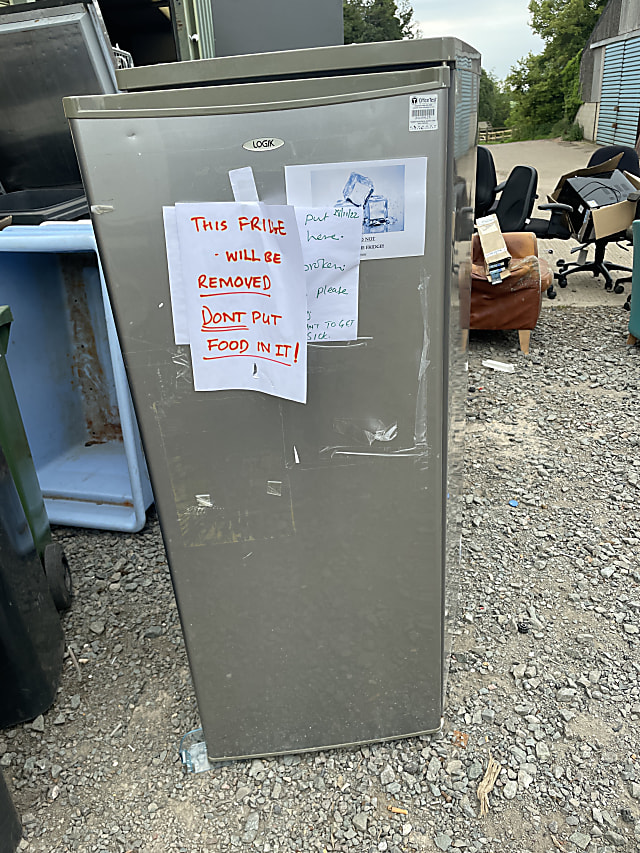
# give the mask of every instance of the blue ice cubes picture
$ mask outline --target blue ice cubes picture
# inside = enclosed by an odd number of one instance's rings
[[[375,232],[376,233],[387,232],[389,223],[388,199],[383,196],[372,194],[367,201],[364,208],[363,230],[367,233]]]
[[[343,189],[343,195],[344,199],[359,207],[364,207],[367,201],[374,191],[374,185],[371,179],[356,172],[352,172],[349,177]]]
[[[363,233],[378,233],[387,231],[389,224],[389,202],[385,196],[374,193],[375,189],[373,181],[368,177],[353,171],[350,175],[343,189],[343,200],[338,201],[339,205],[352,205],[363,208]]]

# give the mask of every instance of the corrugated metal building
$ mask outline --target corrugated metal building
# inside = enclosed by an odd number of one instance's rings
[[[640,2],[636,0],[609,0],[584,50],[580,73],[583,104],[576,119],[582,127],[585,138],[603,144],[618,144],[635,146],[640,136]]]

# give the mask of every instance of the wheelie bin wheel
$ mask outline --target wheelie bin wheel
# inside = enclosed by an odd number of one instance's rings
[[[45,547],[44,556],[44,571],[52,597],[58,611],[64,611],[70,607],[72,599],[72,585],[70,569],[62,547],[59,543],[50,543]]]

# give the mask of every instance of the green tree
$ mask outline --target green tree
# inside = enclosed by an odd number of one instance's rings
[[[489,73],[482,67],[479,88],[479,98],[478,117],[479,121],[488,122],[495,128],[501,128],[508,125],[511,108],[511,96],[508,88],[503,85],[493,73]]]
[[[344,34],[344,44],[396,40],[414,38],[418,33],[417,27],[413,19],[413,8],[408,0],[343,0]]]
[[[520,137],[549,135],[560,122],[567,126],[574,120],[581,102],[579,90],[579,69],[581,56],[587,40],[608,0],[530,0],[531,27],[546,42],[542,54],[531,54],[520,60],[512,69],[507,81],[512,90],[515,103],[513,118]]]

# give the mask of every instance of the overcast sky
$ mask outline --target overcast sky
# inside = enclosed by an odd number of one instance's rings
[[[488,71],[493,71],[499,79],[504,79],[517,60],[530,52],[540,53],[545,43],[529,28],[528,0],[411,0],[415,19],[419,24],[424,38],[442,36],[456,36],[479,50],[482,56],[482,65]]]

